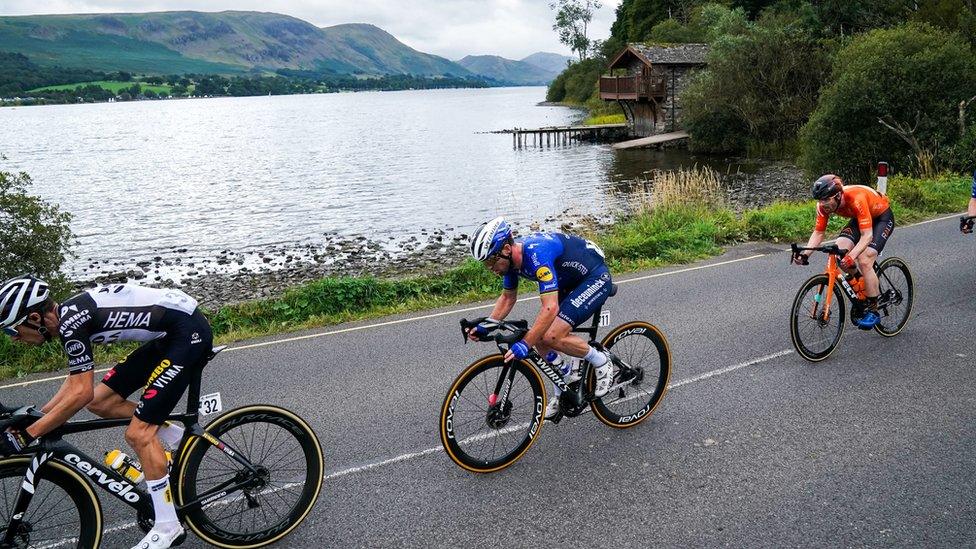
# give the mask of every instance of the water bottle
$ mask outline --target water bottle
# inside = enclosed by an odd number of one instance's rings
[[[131,482],[138,483],[143,481],[144,475],[141,469],[141,464],[136,460],[129,457],[119,449],[115,449],[105,453],[105,464],[116,471]]]

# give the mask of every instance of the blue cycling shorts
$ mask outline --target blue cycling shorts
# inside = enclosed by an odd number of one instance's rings
[[[974,171],[973,177],[972,194],[972,198],[976,199],[976,171]]]
[[[609,271],[605,267],[593,273],[574,288],[565,293],[559,292],[560,303],[558,316],[575,328],[589,319],[606,301],[612,288],[612,279]]]

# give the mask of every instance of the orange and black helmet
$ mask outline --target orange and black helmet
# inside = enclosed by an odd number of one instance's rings
[[[834,196],[843,191],[843,182],[841,178],[833,174],[826,174],[817,179],[813,184],[812,189],[812,195],[814,199],[821,200]]]

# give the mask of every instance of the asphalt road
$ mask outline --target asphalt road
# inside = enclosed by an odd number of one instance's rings
[[[810,267],[790,266],[783,245],[749,244],[706,262],[617,278],[621,289],[608,304],[612,325],[640,318],[658,325],[670,339],[674,361],[671,390],[652,418],[634,429],[619,431],[601,425],[591,414],[543,428],[540,440],[512,468],[489,475],[474,475],[455,466],[440,449],[437,412],[451,382],[464,365],[494,349],[490,344],[460,345],[458,319],[486,314],[487,305],[438,310],[239,344],[209,365],[204,391],[221,391],[225,408],[262,401],[282,405],[305,417],[319,434],[326,456],[326,476],[320,500],[308,520],[279,547],[579,547],[836,547],[886,546],[976,547],[976,340],[973,323],[976,306],[976,239],[959,235],[955,218],[896,229],[885,254],[905,258],[915,277],[917,305],[905,331],[891,340],[849,326],[837,352],[825,362],[809,364],[792,351],[788,328],[788,309],[801,282],[824,266],[822,254]],[[116,548],[140,539],[130,512],[101,496],[108,524],[114,527],[104,546]],[[45,402],[58,383],[34,379],[0,388],[4,404]],[[120,429],[72,441],[97,454],[122,444]],[[519,304],[510,318],[533,318],[537,305],[534,296]],[[185,547],[203,546],[192,534]]]

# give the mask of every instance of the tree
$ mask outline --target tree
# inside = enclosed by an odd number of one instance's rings
[[[968,43],[958,35],[926,24],[909,23],[889,29],[879,29],[857,36],[836,55],[829,84],[823,89],[816,109],[801,134],[801,163],[811,174],[831,172],[857,180],[867,177],[878,160],[889,160],[919,173],[952,165],[948,153],[966,136],[960,136],[960,104],[973,97],[976,86],[976,57]]]
[[[560,42],[569,47],[571,51],[576,52],[581,60],[586,59],[590,49],[591,43],[588,37],[588,25],[592,19],[594,10],[600,9],[602,5],[601,0],[555,0],[550,3],[550,8],[556,11],[555,22],[552,29],[559,35]]]
[[[0,230],[4,236],[0,241],[0,276],[4,280],[20,274],[30,273],[49,281],[57,287],[66,287],[66,280],[60,271],[67,258],[72,257],[70,246],[74,238],[69,225],[72,216],[58,207],[28,193],[27,189],[32,183],[27,173],[13,173],[0,169]],[[0,162],[6,159],[0,155]]]
[[[824,47],[805,30],[796,26],[793,21],[774,17],[747,25],[744,20],[729,28],[746,28],[744,32],[726,35],[713,42],[707,67],[686,90],[682,97],[684,107],[683,122],[692,137],[691,144],[699,150],[722,152],[743,148],[747,143],[788,143],[794,140],[816,106],[820,86],[830,67],[829,56]],[[744,12],[737,9],[730,12],[744,18]]]

